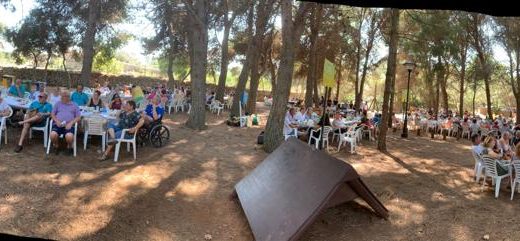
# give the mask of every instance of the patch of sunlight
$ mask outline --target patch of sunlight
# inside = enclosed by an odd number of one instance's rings
[[[412,224],[418,224],[423,223],[424,219],[425,211],[426,210],[424,206],[420,204],[411,202],[397,198],[393,199],[384,204],[390,211],[390,219],[394,225],[400,227],[404,227],[408,226]]]
[[[247,165],[252,163],[254,159],[254,156],[252,155],[238,154],[240,155],[236,155],[236,159],[238,160],[239,164],[243,165]]]
[[[163,230],[153,227],[149,228],[148,228],[146,232],[146,239],[151,240],[152,240],[153,237],[153,240],[180,240],[180,238],[174,235],[170,232],[167,232]]]
[[[66,199],[63,202],[63,207],[56,215],[56,219],[61,220],[67,220],[65,227],[54,227],[63,239],[76,239],[96,232],[105,227],[109,222],[116,208],[123,203],[127,203],[153,189],[157,188],[164,180],[168,178],[180,168],[178,166],[171,163],[166,164],[156,163],[149,163],[113,175],[103,181],[98,189],[92,189],[88,187],[74,189],[68,192]]]
[[[66,174],[60,175],[56,173],[55,174],[41,173],[35,173],[31,174],[26,174],[18,176],[12,178],[13,181],[20,184],[33,184],[39,182],[47,182],[50,180],[56,184],[61,186],[70,184],[72,180],[71,176]]]
[[[181,196],[185,197],[187,201],[193,201],[193,199],[199,196],[207,194],[216,188],[217,176],[216,169],[217,171],[218,161],[214,159],[202,164],[203,171],[198,177],[182,180],[178,184],[173,190],[166,193],[166,198],[171,199],[177,196]]]
[[[461,240],[459,241],[472,240],[478,240],[474,238],[476,237],[469,237],[467,236],[472,234],[472,233],[470,229],[466,226],[463,226],[455,224],[452,228],[451,234],[452,240],[456,241]]]
[[[207,123],[208,126],[218,126],[223,124],[228,120],[219,120],[217,121],[213,122],[215,123]]]
[[[434,201],[443,202],[447,202],[449,201],[443,193],[439,192],[433,192],[431,196],[431,200]]]
[[[12,206],[4,204],[0,204],[0,220],[3,222],[7,222],[9,219],[14,218],[15,214],[15,213]]]
[[[82,182],[88,182],[93,180],[99,177],[99,175],[103,175],[102,174],[90,173],[80,173],[79,178],[78,176],[77,181]]]

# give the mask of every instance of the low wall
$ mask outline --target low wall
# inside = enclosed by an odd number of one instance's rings
[[[166,79],[146,77],[138,77],[126,75],[107,75],[93,72],[90,86],[92,86],[96,83],[102,84],[106,82],[113,86],[129,84],[147,87],[152,86],[156,86],[159,84],[167,84],[168,80]],[[45,70],[41,69],[23,68],[5,67],[0,71],[0,75],[12,75],[23,80],[32,80],[43,81],[45,74]],[[74,86],[77,84],[81,73],[72,71],[67,74],[65,71],[57,70],[48,70],[47,81],[47,85],[52,86],[60,86],[64,87],[68,86],[68,74],[70,74],[71,81],[71,85]],[[257,101],[263,101],[264,96],[272,94],[268,91],[258,91],[258,96]],[[207,84],[207,90],[216,90],[216,85],[212,84]],[[230,87],[226,87],[226,91],[233,92],[235,88]],[[189,83],[184,83],[185,87],[189,85]]]

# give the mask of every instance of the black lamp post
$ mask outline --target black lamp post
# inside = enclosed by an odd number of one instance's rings
[[[415,67],[415,63],[411,60],[409,59],[403,64],[404,66],[408,71],[407,93],[406,97],[405,116],[403,131],[401,137],[403,138],[407,138],[408,136],[408,112],[409,102],[410,82],[411,74],[413,70]]]

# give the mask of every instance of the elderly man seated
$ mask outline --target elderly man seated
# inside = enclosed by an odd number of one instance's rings
[[[159,104],[161,104],[161,100],[159,95],[157,95],[152,99],[151,103],[146,106],[144,119],[146,124],[150,124],[151,123],[159,120],[163,118],[164,112],[164,108]]]
[[[74,134],[76,130],[74,129],[74,125],[81,119],[81,115],[79,107],[75,103],[71,101],[70,97],[70,93],[67,91],[63,91],[61,94],[61,100],[55,104],[53,111],[52,109],[51,117],[54,123],[53,122],[52,130],[50,134],[50,138],[53,144],[53,148],[56,155],[60,154],[59,153],[59,136],[64,134],[67,145],[68,153],[67,151],[68,156],[73,154],[73,150],[72,146],[74,141]]]
[[[141,116],[136,110],[136,104],[134,100],[130,100],[123,106],[123,110],[120,114],[118,124],[109,124],[108,134],[110,138],[108,142],[108,146],[104,154],[99,159],[99,161],[103,161],[107,160],[109,155],[114,147],[115,143],[122,137],[122,133],[124,129],[128,129],[124,137],[126,139],[131,139],[136,132],[143,126],[144,120]]]
[[[45,92],[40,92],[38,95],[38,101],[34,101],[29,107],[28,112],[23,121],[18,122],[19,125],[23,126],[22,132],[17,146],[15,149],[15,152],[18,153],[22,151],[23,147],[23,143],[25,138],[31,127],[42,127],[46,125],[46,121],[50,114],[52,110],[52,105],[47,102],[48,96]]]

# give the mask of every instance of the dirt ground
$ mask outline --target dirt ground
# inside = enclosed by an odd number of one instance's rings
[[[41,138],[38,134],[20,155],[13,152],[19,130],[9,129],[9,144],[0,148],[0,232],[62,240],[204,240],[207,234],[214,240],[254,240],[247,221],[238,204],[228,198],[235,184],[267,156],[254,142],[262,127],[239,129],[225,126],[225,114],[218,117],[208,113],[208,131],[196,132],[184,128],[185,114],[176,114],[164,121],[172,130],[172,141],[161,149],[145,147],[138,150],[138,161],[133,161],[130,153],[123,151],[120,162],[97,162],[99,142],[95,137],[86,152],[81,147],[76,158],[50,155],[45,157]],[[356,155],[347,154],[347,148],[333,155],[353,165],[367,184],[390,211],[389,221],[374,216],[362,201],[347,203],[325,211],[303,235],[302,240],[480,240],[486,234],[491,240],[520,240],[519,221],[516,214],[520,212],[520,193],[514,201],[509,200],[510,192],[505,186],[496,200],[491,188],[483,188],[474,182],[472,172],[474,163],[471,156],[469,141],[433,140],[413,135],[406,141],[393,134],[388,140],[390,155],[383,154],[375,150],[375,143],[364,140]]]

